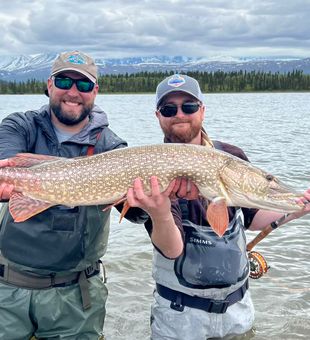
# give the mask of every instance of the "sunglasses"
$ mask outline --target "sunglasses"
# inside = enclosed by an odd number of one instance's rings
[[[92,81],[88,80],[78,79],[73,79],[69,77],[65,77],[55,76],[54,79],[54,83],[57,88],[64,90],[68,90],[74,85],[72,84],[76,84],[78,91],[85,93],[90,92],[92,91],[95,85]]]
[[[159,108],[159,111],[163,117],[172,117],[176,116],[178,109],[179,106],[175,104],[166,104]],[[180,106],[184,114],[190,115],[191,114],[196,113],[201,106],[201,104],[196,102],[185,102]]]

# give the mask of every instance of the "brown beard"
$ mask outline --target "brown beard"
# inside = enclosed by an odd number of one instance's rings
[[[50,106],[52,111],[55,115],[58,120],[62,123],[69,126],[73,126],[76,125],[82,121],[88,116],[89,116],[92,109],[93,105],[87,105],[89,106],[84,105],[84,107],[82,111],[80,116],[78,117],[73,118],[69,116],[64,112],[62,111],[60,103],[56,103],[50,99]]]
[[[198,124],[192,124],[190,129],[184,133],[179,132],[181,133],[176,132],[170,127],[163,126],[161,125],[162,130],[165,136],[165,142],[176,143],[190,143],[197,135],[201,133],[201,124],[197,125]]]

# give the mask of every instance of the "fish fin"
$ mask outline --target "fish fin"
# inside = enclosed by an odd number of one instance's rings
[[[228,211],[225,198],[221,197],[216,197],[216,198],[212,200],[208,206],[206,216],[209,223],[211,227],[214,231],[219,237],[222,237],[228,227],[229,221]]]
[[[38,200],[33,199],[29,197],[25,196],[21,193],[14,193],[11,197],[9,201],[9,210],[15,222],[22,222],[39,213],[49,208],[54,205],[50,203]]]
[[[103,211],[107,211],[107,210],[112,208],[117,205],[121,203],[126,202],[126,198],[125,196],[120,199],[111,204],[106,205],[102,210]],[[123,216],[122,216],[119,222],[120,222]],[[127,209],[125,213],[126,215],[126,213],[128,209]]]
[[[123,208],[120,215],[119,223],[121,223],[121,222],[123,218],[126,214],[128,211],[130,207],[130,206],[127,200],[124,203]]]
[[[113,208],[114,204],[108,204],[107,206],[106,204],[102,210],[103,211],[105,212],[106,211],[112,208]]]
[[[29,167],[40,164],[57,160],[63,159],[64,158],[54,156],[42,155],[38,154],[26,153],[19,153],[13,157],[8,159],[9,164],[7,165],[10,167]]]

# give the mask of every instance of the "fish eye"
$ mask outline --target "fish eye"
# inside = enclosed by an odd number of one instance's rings
[[[266,176],[266,180],[271,182],[272,181],[274,180],[274,176],[270,174],[267,174]]]

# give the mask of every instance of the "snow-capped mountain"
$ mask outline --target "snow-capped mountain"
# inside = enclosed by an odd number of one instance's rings
[[[304,74],[310,74],[310,58],[296,58],[286,57],[276,58],[272,57],[260,58],[249,57],[235,58],[227,56],[223,56],[208,58],[203,57],[169,56],[150,56],[146,57],[137,57],[113,59],[109,58],[95,58],[96,64],[98,65],[100,74],[115,74],[134,73],[142,71],[153,72],[163,71],[186,72],[190,71],[213,72],[220,70],[226,72],[237,71],[241,70],[246,71],[255,71],[287,73],[296,70],[302,70]],[[31,79],[41,80],[45,81],[49,75],[51,65],[57,54],[50,53],[48,54],[25,55],[15,56],[0,56],[0,80],[14,81],[25,81]]]

